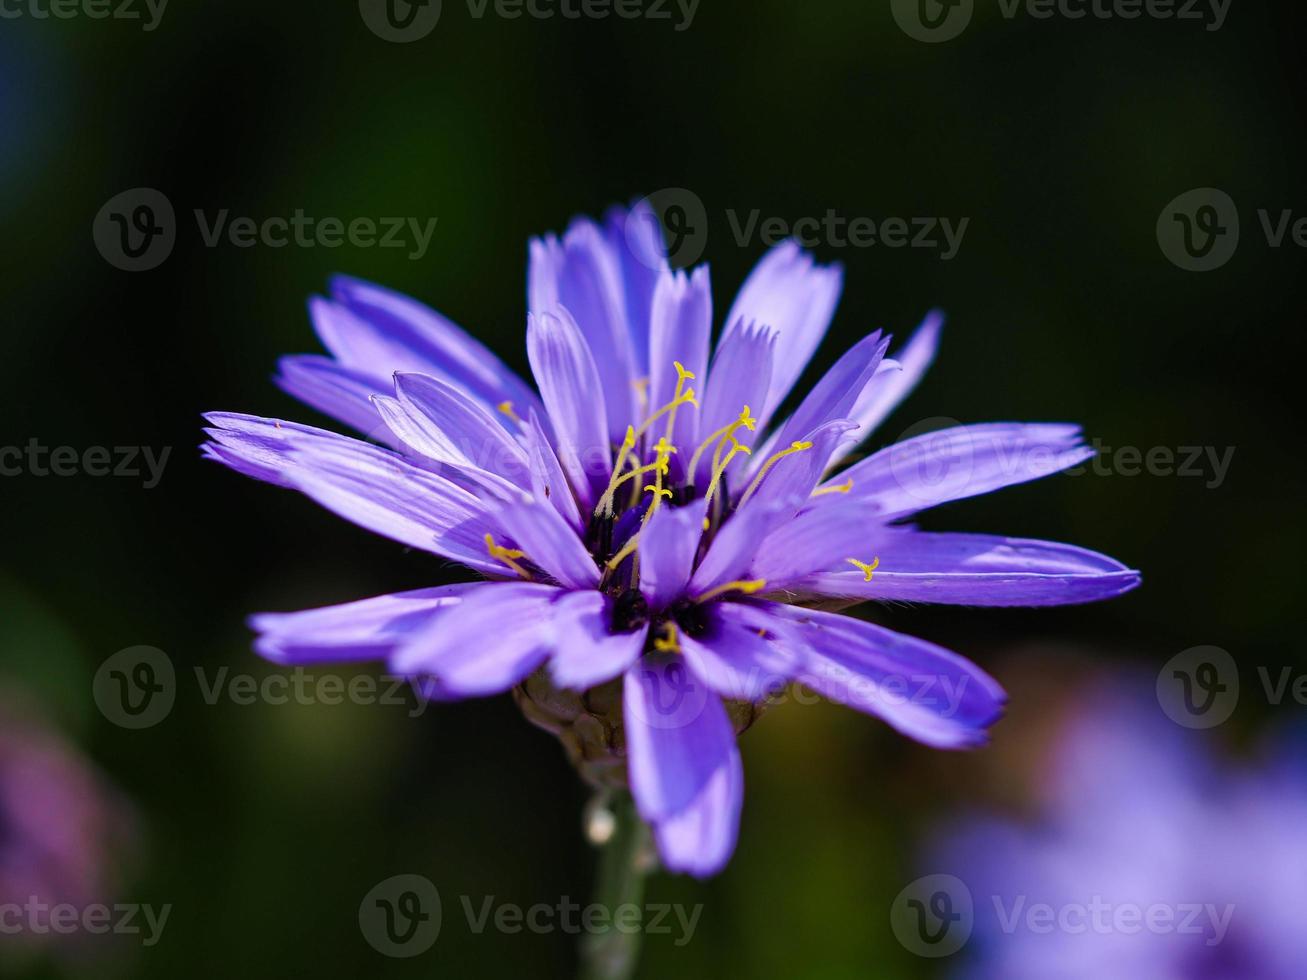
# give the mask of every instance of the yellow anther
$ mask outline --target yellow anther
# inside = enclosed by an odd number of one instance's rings
[[[787,456],[813,448],[813,443],[809,441],[795,441],[789,448],[777,452],[767,459],[741,498],[739,506],[743,506],[750,498],[757,489],[768,472],[779,460]]]
[[[658,442],[653,448],[656,453],[665,461],[667,457],[678,452],[677,447],[669,442],[667,437],[665,436],[660,438]]]
[[[673,361],[678,376],[672,400],[670,404],[665,431],[664,442],[671,437],[674,426],[676,412],[682,402],[685,384],[686,380],[693,380],[695,376],[692,372],[687,371],[679,361]],[[694,391],[689,390],[689,402],[698,405],[694,400]]]
[[[667,469],[666,457],[661,457],[655,462],[638,467],[618,477],[613,478],[608,489],[595,507],[595,516],[603,516],[610,512],[614,495],[622,484],[648,473],[665,473]]]
[[[492,534],[487,533],[484,538],[489,553],[491,557],[503,563],[524,579],[531,580],[531,574],[519,564],[517,560],[525,558],[525,553],[519,550],[506,548],[497,544]]]
[[[861,570],[864,574],[864,582],[870,582],[873,578],[873,573],[879,564],[879,558],[875,557],[871,563],[865,563],[853,558],[846,559],[848,562]]]
[[[745,404],[740,414],[735,420],[713,433],[698,447],[691,460],[687,473],[687,478],[692,482],[695,476],[700,459],[709,446],[715,442],[719,443],[714,457],[713,469],[716,469],[721,450],[725,443],[734,436],[735,432],[742,427],[755,432],[757,420],[752,417],[749,406]]]
[[[673,491],[653,485],[646,485],[643,489],[647,492],[652,492],[658,497],[673,498]]]
[[[842,484],[830,487],[820,488],[813,492],[812,497],[817,497],[834,493],[849,493],[853,486],[853,479],[850,477]]]
[[[512,402],[506,400],[497,405],[498,411],[520,425],[524,422],[516,413]]]
[[[695,602],[700,603],[706,602],[724,593],[737,591],[749,595],[762,591],[766,585],[766,579],[756,580],[738,580],[725,583],[714,588],[696,597]]]
[[[655,637],[653,644],[654,650],[659,652],[682,653],[679,643],[677,625],[671,621],[667,621],[661,626],[665,637]]]

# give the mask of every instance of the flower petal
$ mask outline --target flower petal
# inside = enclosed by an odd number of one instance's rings
[[[757,546],[747,577],[766,580],[768,592],[791,587],[791,583],[813,574],[838,567],[850,558],[870,560],[881,549],[892,554],[893,548],[885,539],[904,532],[885,528],[881,522],[875,505],[868,501],[840,501],[806,510],[793,519],[782,522]]]
[[[786,623],[769,616],[763,608],[732,602],[715,603],[707,613],[709,623],[706,633],[695,638],[681,632],[679,642],[690,670],[723,698],[737,701],[758,702],[782,689],[793,678],[805,659],[806,649]]]
[[[382,419],[400,441],[415,453],[428,459],[454,467],[507,500],[520,495],[528,480],[528,462],[526,452],[482,405],[456,389],[430,376],[413,374],[397,374],[394,381],[398,399],[375,395],[373,401]]]
[[[753,417],[758,418],[767,394],[773,370],[776,342],[775,331],[740,321],[731,321],[731,325],[721,339],[711,365],[700,403],[702,407],[698,424],[701,440],[735,420],[747,405]],[[711,479],[713,451],[704,453],[696,469],[695,482],[698,487],[707,487]],[[754,438],[741,431],[739,438],[747,445]],[[735,470],[743,469],[742,464],[737,464]],[[761,434],[762,422],[757,431]]]
[[[458,603],[467,591],[479,587],[481,583],[462,583],[387,595],[331,606],[290,613],[266,613],[250,616],[249,625],[260,635],[255,644],[256,651],[273,662],[286,665],[298,665],[379,659],[389,656],[406,637],[425,626],[437,610],[446,609]]]
[[[793,240],[776,245],[762,258],[742,287],[726,319],[727,325],[742,321],[774,328],[778,336],[774,369],[765,403],[754,407],[757,414],[765,421],[789,392],[807,365],[829,326],[842,290],[843,271],[841,265],[821,266]]]
[[[899,370],[878,373],[864,388],[847,416],[859,424],[859,439],[867,439],[916,386],[934,359],[944,319],[942,312],[933,309],[926,317],[905,346],[894,354]],[[849,446],[834,455],[837,461],[847,455],[855,446]]]
[[[611,600],[597,591],[587,590],[564,595],[553,604],[553,627],[557,640],[549,665],[552,678],[560,686],[581,691],[606,682],[622,674],[638,659],[644,647],[647,629],[642,628],[626,633],[614,633],[611,629]]]
[[[203,430],[213,439],[202,447],[207,457],[228,466],[244,475],[286,488],[294,487],[287,474],[292,464],[290,436],[295,433],[311,438],[348,441],[349,437],[325,430],[292,422],[236,413],[206,413],[204,417],[211,425]]]
[[[691,673],[679,657],[646,656],[627,671],[623,688],[624,715],[631,789],[640,813],[646,821],[655,822],[683,812],[693,805],[718,770],[731,764],[736,751],[734,733],[721,699]]]
[[[415,548],[436,554],[480,570],[499,574],[504,568],[489,558],[483,540],[488,518],[483,504],[470,493],[438,475],[416,467],[394,453],[355,440],[310,438],[300,434],[290,435],[292,453],[287,478],[293,486],[329,510],[362,527]]]
[[[904,516],[947,502],[974,496],[1046,476],[1078,464],[1095,455],[1093,450],[1082,445],[1080,427],[1066,424],[995,423],[961,426],[932,432],[889,446],[827,481],[826,487],[853,480],[849,498],[875,500],[886,519]]]
[[[612,462],[604,393],[592,353],[575,322],[565,309],[530,316],[527,336],[528,356],[549,417],[555,429],[558,458],[584,508],[591,507],[611,475]]]
[[[810,646],[809,662],[797,679],[816,692],[836,702],[879,717],[904,734],[936,748],[967,748],[985,743],[988,729],[1001,715],[1007,697],[996,681],[969,661],[941,647],[851,617],[781,605],[771,605],[772,614],[793,624]]]
[[[680,812],[662,819],[654,825],[655,838],[663,866],[671,873],[686,873],[702,879],[717,873],[727,864],[735,849],[744,795],[743,774],[738,748],[734,748],[726,764],[719,768],[689,806]]]
[[[754,467],[756,471],[742,493],[749,496],[747,501],[742,498],[736,516],[754,507],[791,506],[787,517],[796,514],[813,493],[827,468],[828,460],[838,447],[846,442],[857,425],[846,419],[835,419],[808,433],[799,442],[808,446],[779,459],[764,472],[762,467]],[[749,492],[756,480],[757,488]]]
[[[559,513],[573,530],[579,534],[584,532],[585,526],[565,474],[544,430],[538,414],[533,411],[530,415],[526,439],[529,456],[532,492],[537,500],[547,500]]]
[[[652,609],[661,611],[681,596],[690,578],[701,536],[704,511],[702,506],[688,505],[680,508],[663,507],[656,511],[641,535],[639,548],[640,562],[640,587]]]
[[[553,645],[553,602],[563,594],[553,586],[531,583],[487,583],[464,594],[462,601],[437,617],[427,628],[413,635],[391,656],[390,669],[402,675],[433,674],[441,690],[452,696],[474,697],[500,693],[520,682],[543,663]]]
[[[561,241],[552,236],[531,240],[528,279],[530,312],[537,315],[563,307],[572,315],[594,358],[607,400],[607,433],[613,442],[620,442],[627,426],[635,419],[635,360],[627,313],[625,291],[619,258],[596,224],[581,217],[573,222]]]
[[[792,581],[790,587],[799,593],[850,598],[986,606],[1048,606],[1084,603],[1112,598],[1139,586],[1141,574],[1104,555],[1072,545],[977,534],[912,532],[900,531],[875,543],[880,561],[869,582],[861,571],[828,571]],[[870,561],[870,551],[860,558]]]
[[[576,532],[549,503],[534,500],[526,503],[513,504],[492,512],[491,517],[498,527],[502,528],[520,550],[526,552],[526,559],[566,587],[577,589],[595,588],[601,578],[594,559]]]
[[[833,420],[847,417],[860,393],[872,378],[882,361],[889,342],[878,330],[850,348],[814,387],[781,429],[776,443],[784,447],[815,429]],[[756,458],[752,460],[754,467],[760,466],[763,460]]]
[[[402,294],[352,277],[338,276],[331,280],[332,297],[353,316],[344,327],[338,322],[334,331],[329,327],[323,341],[345,365],[367,371],[387,380],[398,370],[436,376],[473,395],[492,408],[508,400],[522,416],[540,403],[528,385],[490,350],[457,325],[430,308]]]
[[[749,506],[738,511],[721,526],[701,562],[692,576],[690,590],[691,594],[700,595],[722,584],[744,578],[757,551],[758,545],[785,517],[787,509],[783,504],[770,506]],[[795,503],[790,513],[800,505]]]
[[[383,379],[338,364],[328,358],[317,355],[290,355],[278,360],[279,374],[273,379],[282,390],[313,408],[372,438],[394,443],[394,438],[382,421],[371,401],[373,394],[384,393],[389,387],[388,375]]]
[[[708,357],[712,320],[712,299],[708,268],[702,265],[688,276],[683,272],[666,272],[659,278],[652,300],[650,319],[650,362],[649,411],[653,412],[672,401],[675,395],[678,376],[673,363],[678,362],[695,377],[684,385],[702,395],[707,378]],[[670,461],[674,478],[678,477],[699,442],[698,409],[687,406],[677,412],[670,440],[684,456],[676,455]]]
[[[626,305],[636,370],[641,377],[649,376],[650,336],[650,318],[655,288],[663,273],[669,270],[661,224],[647,199],[635,203],[629,211],[619,207],[611,208],[605,216],[605,232],[611,246],[618,258],[625,287]]]

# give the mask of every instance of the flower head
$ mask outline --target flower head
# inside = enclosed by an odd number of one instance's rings
[[[248,475],[294,489],[369,530],[469,567],[487,580],[387,596],[305,613],[255,616],[259,652],[281,664],[376,657],[449,697],[489,695],[515,688],[542,669],[556,689],[583,692],[623,678],[618,738],[639,812],[653,825],[665,866],[701,875],[720,870],[734,848],[743,778],[729,704],[757,704],[792,679],[882,718],[911,737],[946,749],[978,744],[1001,711],[1003,692],[984,672],[946,649],[816,607],[879,599],[995,605],[1042,605],[1105,599],[1134,587],[1139,576],[1109,558],[1065,545],[974,535],[924,534],[898,522],[927,507],[1053,473],[1090,456],[1074,426],[1010,424],[960,427],[893,446],[830,475],[919,379],[934,355],[942,319],[932,314],[893,361],[879,331],[854,344],[787,416],[776,414],[828,328],[841,290],[841,269],[819,265],[793,242],[769,251],[742,287],[714,346],[709,271],[669,269],[650,212],[639,206],[531,243],[527,353],[538,392],[452,322],[410,299],[353,279],[341,279],[309,311],[329,355],[284,358],[278,382],[301,400],[380,441],[382,446],[293,423],[229,414],[210,414],[206,454]],[[885,695],[889,682],[925,675],[958,696],[905,699]]]
[[[1034,979],[1054,975],[1072,980],[1118,977],[1128,980],[1288,980],[1301,975],[1307,942],[1300,911],[1307,898],[1307,782],[1301,770],[1301,736],[1268,740],[1268,760],[1239,770],[1205,751],[1204,734],[1173,725],[1158,709],[1152,679],[1127,677],[1094,684],[1080,693],[1074,714],[1059,727],[1046,771],[1036,773],[1041,798],[1032,820],[973,815],[948,826],[932,849],[932,866],[953,874],[952,891],[968,890],[974,914],[971,933],[953,976]]]
[[[135,846],[135,813],[84,757],[41,717],[29,696],[20,689],[0,689],[0,898],[28,908],[28,930],[18,930],[34,944],[50,932],[50,907],[65,904],[81,906],[109,901],[117,888],[125,857]]]

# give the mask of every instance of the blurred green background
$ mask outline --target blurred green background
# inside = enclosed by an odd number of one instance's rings
[[[587,897],[595,859],[579,832],[585,793],[553,739],[523,722],[509,698],[432,708],[413,719],[404,707],[208,705],[192,671],[272,674],[248,647],[247,613],[318,605],[450,580],[449,570],[349,526],[301,499],[199,462],[200,412],[221,409],[321,422],[269,383],[278,354],[316,350],[303,301],[339,270],[411,292],[474,332],[524,371],[526,238],[664,187],[688,188],[704,202],[719,318],[764,245],[735,240],[727,215],[970,218],[956,257],[914,248],[816,248],[846,266],[845,296],[809,379],[871,328],[906,333],[932,305],[949,314],[941,355],[925,382],[876,437],[884,443],[922,420],[1074,420],[1109,447],[1237,447],[1225,480],[1121,474],[1055,478],[926,514],[924,526],[1076,541],[1143,569],[1144,588],[1109,605],[1046,611],[888,608],[879,620],[970,655],[1012,690],[1071,696],[1086,664],[1132,663],[1153,671],[1184,648],[1214,643],[1247,665],[1307,667],[1301,644],[1304,462],[1299,444],[1301,248],[1267,246],[1255,210],[1307,209],[1303,183],[1303,68],[1288,6],[1235,2],[1219,32],[1184,21],[1007,18],[983,0],[963,36],[938,46],[907,37],[884,2],[703,2],[687,30],[670,21],[476,18],[453,0],[428,38],[388,44],[366,28],[356,4],[223,2],[170,4],[155,31],[128,20],[0,20],[1,445],[173,447],[163,480],[0,477],[0,678],[26,687],[141,812],[143,845],[120,898],[175,906],[162,942],[118,965],[135,977],[548,976],[572,971],[572,936],[474,934],[457,897],[529,904]],[[1009,800],[1005,773],[1037,739],[1036,705],[1016,703],[986,754],[940,756],[849,710],[791,705],[770,714],[743,739],[748,790],[739,850],[727,872],[707,883],[657,876],[649,900],[704,904],[693,940],[649,936],[642,975],[844,978],[935,975],[893,941],[886,907],[913,872],[913,848],[939,816],[964,803]],[[397,249],[204,247],[192,210],[247,216],[438,217],[433,244],[419,262]],[[358,903],[376,882],[403,871],[427,875],[444,895],[445,925],[434,949],[416,960],[384,960],[359,936]],[[90,680],[105,657],[139,643],[166,650],[180,674],[176,709],[156,728],[127,732],[95,711]],[[95,249],[91,221],[114,194],[143,185],[166,193],[180,216],[177,248],[159,268],[135,275],[112,268]],[[1210,185],[1238,202],[1244,233],[1237,255],[1214,273],[1182,272],[1160,252],[1154,225],[1169,200]],[[1275,710],[1253,691],[1215,741],[1256,729]],[[88,969],[41,957],[16,968],[25,977]]]

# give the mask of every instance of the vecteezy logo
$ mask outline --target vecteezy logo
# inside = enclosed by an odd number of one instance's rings
[[[381,954],[395,958],[408,958],[420,955],[430,949],[438,937],[441,925],[441,902],[435,885],[425,877],[414,874],[403,874],[386,879],[367,893],[359,908],[359,925],[365,940]]]
[[[973,899],[969,888],[957,877],[945,874],[935,874],[915,880],[900,892],[891,906],[891,927],[900,944],[919,957],[937,958],[952,955],[962,948],[969,939],[974,923]]]
[[[423,39],[433,31],[441,16],[442,0],[360,0],[359,7],[362,18],[371,31],[384,40],[396,43],[409,43]]]
[[[912,38],[928,43],[937,43],[950,40],[960,35],[970,23],[974,10],[974,0],[891,0],[892,13],[900,28]]]
[[[1233,200],[1222,191],[1212,188],[1199,188],[1187,192],[1174,199],[1162,211],[1156,227],[1157,238],[1163,254],[1175,265],[1187,271],[1202,272],[1214,270],[1226,264],[1238,248],[1240,226],[1238,210]]]
[[[708,235],[708,219],[703,201],[693,192],[684,188],[665,188],[651,194],[637,202],[630,211],[625,231],[628,244],[633,254],[654,269],[664,257],[674,267],[684,268],[697,262],[705,251]]]
[[[128,729],[143,729],[158,724],[172,711],[176,692],[175,670],[169,657],[161,650],[147,646],[136,646],[119,651],[104,661],[95,676],[92,687],[93,697],[102,714],[112,723]]]
[[[174,210],[167,196],[152,188],[134,188],[114,196],[99,211],[93,224],[93,239],[101,255],[112,265],[122,270],[136,272],[155,268],[167,259],[175,246],[177,227]]]
[[[979,444],[974,433],[966,429],[955,419],[933,417],[917,422],[905,430],[888,450],[890,471],[900,494],[911,504],[927,507],[966,496],[975,469],[975,456]]]
[[[1239,676],[1236,663],[1228,652],[1216,646],[1199,646],[1182,652],[1169,660],[1158,674],[1156,689],[1159,704],[1170,719],[1186,728],[1197,729],[1211,728],[1226,721],[1237,706],[1239,694]]]

